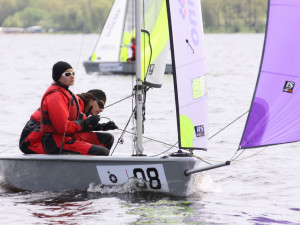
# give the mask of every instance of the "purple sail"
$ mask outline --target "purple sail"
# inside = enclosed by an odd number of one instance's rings
[[[240,144],[240,148],[249,148],[279,144],[300,141],[300,0],[269,0],[269,10],[264,49],[260,70],[252,103],[242,138]]]

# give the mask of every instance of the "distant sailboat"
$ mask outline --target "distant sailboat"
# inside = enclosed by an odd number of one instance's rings
[[[84,66],[87,73],[91,73],[114,74],[135,74],[135,61],[127,62],[127,60],[132,54],[130,46],[131,39],[135,37],[135,23],[134,0],[115,0],[109,14],[95,47],[89,60],[84,62]],[[168,28],[167,23],[162,23],[160,20],[164,19],[161,16],[153,27],[148,30],[151,34],[151,36],[158,37],[158,35],[154,32],[168,32]],[[155,51],[165,51],[169,49],[169,45],[165,45],[168,43],[161,43]],[[165,68],[165,73],[172,73],[172,64],[167,64]],[[161,41],[159,40],[151,40],[154,41]],[[154,13],[160,13],[159,11]]]

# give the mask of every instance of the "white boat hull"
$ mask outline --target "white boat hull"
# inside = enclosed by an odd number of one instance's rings
[[[135,62],[93,62],[87,61],[83,63],[87,74],[95,73],[108,74],[106,75],[113,74],[134,74],[136,73],[136,69]],[[167,64],[165,70],[165,74],[171,74],[172,72],[172,66],[171,64]]]
[[[0,157],[0,168],[5,184],[16,189],[34,191],[50,191],[77,190],[86,191],[91,184],[112,186],[125,184],[131,177],[144,178],[147,182],[144,190],[165,193],[177,196],[185,196],[188,194],[191,177],[184,174],[186,170],[192,169],[198,166],[199,160],[192,157],[172,157],[168,156],[160,158],[156,157],[114,157],[70,155],[19,155],[21,156]]]

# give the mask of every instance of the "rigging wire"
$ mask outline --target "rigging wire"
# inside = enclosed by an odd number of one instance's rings
[[[213,135],[207,139],[209,140],[213,138],[223,131],[237,121],[241,118],[247,113],[250,111],[248,109],[247,111],[228,124]],[[210,164],[210,163],[206,161],[218,162],[222,162],[220,161],[208,159],[203,158],[195,155],[193,155],[193,156],[198,158],[204,162],[208,164]],[[239,150],[240,149],[238,149],[231,159],[230,161],[234,161],[233,158],[235,155]],[[243,152],[241,153],[239,153],[241,154],[235,158],[235,159],[240,156]]]
[[[131,116],[130,117],[126,125],[125,126],[125,127],[118,140],[113,150],[110,155],[111,156],[112,156],[115,150],[118,145],[118,144],[123,142],[122,139],[123,141],[123,137],[130,121],[134,114],[135,110],[136,109],[132,110]]]
[[[160,153],[155,155],[150,156],[148,157],[153,157],[158,156],[167,152],[173,148],[174,147],[179,147],[177,146],[178,142],[178,140],[175,144],[171,145],[171,147],[163,152]],[[169,145],[168,143],[167,145]]]
[[[242,155],[245,151],[245,149],[237,149],[233,156],[232,157],[230,161],[233,161]],[[237,155],[235,158],[235,156],[240,150],[242,151],[238,154],[240,155]]]
[[[212,136],[208,138],[208,140],[212,139],[214,137],[227,128],[242,117],[247,113],[250,111],[248,109],[247,111],[238,117],[227,125],[221,129],[213,135]]]
[[[157,140],[149,137],[143,136],[143,138],[148,139],[148,140],[156,142],[162,144],[167,145],[171,147],[177,147],[179,146],[174,146],[179,142],[177,142],[174,144],[173,145],[168,143]],[[127,131],[124,132],[126,133],[133,134],[134,136],[135,133]],[[123,129],[119,129],[117,130],[124,131],[124,129]]]
[[[270,146],[267,146],[265,147],[261,150],[249,156],[243,157],[245,158],[238,159],[242,154],[243,153],[245,152],[245,149],[241,149],[243,150],[239,155],[234,158],[234,156],[232,158],[230,161],[232,162],[235,161],[241,161],[255,156],[259,154],[268,148]],[[234,155],[236,155],[237,151],[236,153]]]
[[[68,119],[70,115],[70,109],[74,98],[74,100],[78,108],[78,113],[80,112],[79,110],[79,106],[76,98],[69,89],[68,91],[71,96],[71,97],[69,105],[68,113],[68,117],[66,121],[63,137],[62,142],[60,148],[60,154],[64,153],[63,152],[63,148],[66,135],[67,126],[68,122]],[[85,25],[86,25],[84,22],[83,32],[81,42],[79,53],[79,54],[76,67],[76,71],[78,71],[80,59],[81,54],[83,46],[83,43],[85,31]],[[73,86],[73,92],[75,89],[75,82]],[[79,116],[78,114],[77,116]]]
[[[208,162],[207,163],[208,159],[203,160],[205,159],[203,158],[193,154],[192,156],[197,158],[204,162],[205,163],[210,165],[212,164]],[[217,162],[222,162],[220,161],[214,161]],[[214,160],[209,160],[212,161]]]
[[[113,103],[109,105],[105,106],[105,108],[107,108],[116,104],[127,99],[132,97],[134,94],[131,94],[131,95],[124,98]]]
[[[0,154],[12,149],[18,146],[19,145],[14,145],[16,146],[13,146],[0,152]]]

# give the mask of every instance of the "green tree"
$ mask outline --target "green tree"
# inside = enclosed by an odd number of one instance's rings
[[[99,33],[103,26],[113,2],[113,0],[0,0],[0,26],[18,26],[23,27],[35,25],[41,25],[46,28],[54,28],[59,31],[66,32],[83,32],[88,33],[95,32]],[[265,28],[267,9],[267,0],[201,0],[204,28],[206,32],[263,32]]]
[[[11,17],[12,20],[13,15],[17,12],[23,10],[28,4],[30,0],[0,0],[0,25],[7,19],[5,18]],[[16,19],[17,18],[13,19],[16,20]]]
[[[265,25],[267,13],[267,0],[205,0],[201,0],[203,17],[204,27],[206,31],[219,32],[263,32]]]
[[[20,14],[16,13],[18,14],[15,14],[12,16],[7,17],[3,23],[3,26],[8,27],[23,27],[23,22],[21,18],[20,19]]]

